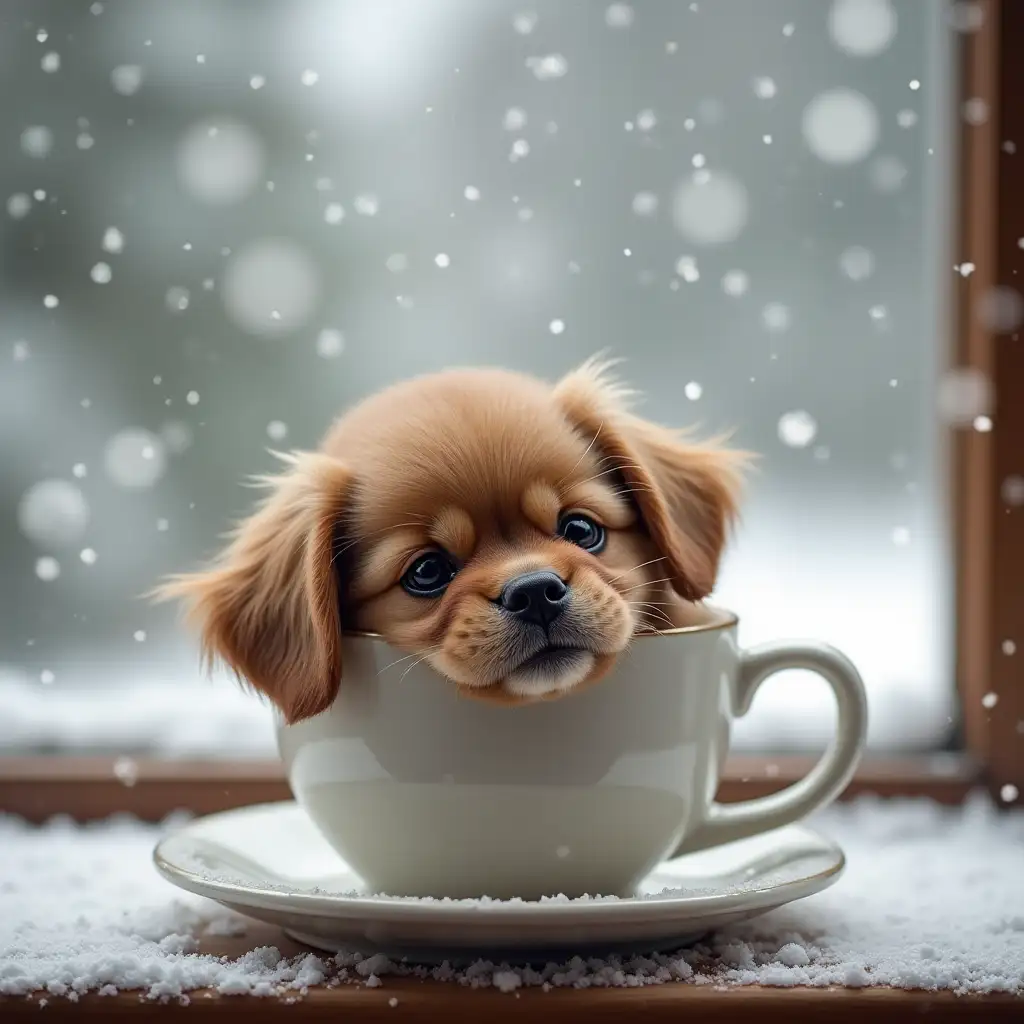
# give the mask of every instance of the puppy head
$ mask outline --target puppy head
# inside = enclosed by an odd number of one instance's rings
[[[260,510],[240,527],[218,565],[208,572],[174,579],[162,593],[186,598],[199,622],[208,654],[218,655],[277,704],[288,721],[301,720],[330,706],[341,680],[340,630],[348,627],[380,633],[395,646],[427,661],[468,695],[508,704],[551,698],[600,679],[636,632],[672,624],[665,612],[671,592],[692,603],[710,593],[734,507],[742,456],[713,445],[700,445],[636,417],[602,366],[591,361],[553,387],[527,377],[500,371],[452,371],[399,384],[361,403],[334,425],[318,454],[295,456]]]

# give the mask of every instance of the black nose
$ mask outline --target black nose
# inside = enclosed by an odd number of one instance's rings
[[[499,597],[499,602],[504,609],[524,621],[545,627],[561,615],[568,601],[568,586],[558,575],[548,569],[528,573],[515,577],[506,584]]]

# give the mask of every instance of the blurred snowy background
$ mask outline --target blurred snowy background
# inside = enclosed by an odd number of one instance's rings
[[[983,104],[961,101],[953,75],[956,34],[977,28],[977,5],[930,0],[632,0],[115,0],[4,0],[0,15],[0,663],[0,749],[154,750],[230,756],[271,751],[269,712],[222,679],[201,679],[195,645],[171,611],[138,599],[164,573],[193,566],[252,500],[241,479],[273,466],[266,447],[313,446],[339,408],[393,379],[454,364],[496,363],[553,377],[600,348],[629,357],[625,373],[648,394],[647,412],[667,422],[737,429],[737,442],[764,454],[717,597],[741,613],[743,641],[812,635],[842,646],[861,667],[871,694],[876,749],[941,746],[954,730],[951,543],[942,413],[984,430],[983,399],[966,380],[944,378],[957,258],[950,245],[956,124],[985,120]],[[834,718],[823,684],[793,673],[767,687],[739,734],[748,750],[822,745]]]

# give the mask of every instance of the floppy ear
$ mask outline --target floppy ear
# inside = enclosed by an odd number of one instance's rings
[[[627,405],[632,392],[615,382],[608,372],[611,363],[591,359],[562,379],[554,388],[554,398],[572,425],[606,458],[604,465],[619,472],[639,511],[650,535],[665,560],[666,572],[674,588],[685,600],[700,601],[712,591],[730,525],[736,517],[742,471],[752,458],[749,454],[724,448],[721,439],[700,443],[689,440],[686,432],[658,426],[631,413]]]
[[[259,478],[272,492],[253,515],[240,524],[218,561],[206,571],[173,577],[156,591],[157,599],[183,599],[190,619],[199,626],[206,664],[220,659],[251,686],[270,698],[290,724],[324,711],[336,697],[341,675],[339,596],[333,569],[336,533],[352,479],[346,466],[324,454],[300,453],[283,457],[291,467],[279,476]]]

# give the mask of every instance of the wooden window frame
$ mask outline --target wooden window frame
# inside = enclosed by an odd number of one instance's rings
[[[1024,801],[1024,667],[1024,507],[1008,507],[999,493],[1008,475],[1024,475],[1024,341],[1017,334],[998,336],[986,327],[980,314],[986,296],[996,285],[1024,289],[1024,181],[1014,182],[1024,163],[1024,0],[978,0],[985,16],[981,29],[961,37],[959,96],[984,100],[989,116],[982,125],[969,125],[960,118],[957,252],[977,269],[958,283],[952,365],[979,369],[992,384],[992,430],[954,429],[951,448],[956,551],[957,685],[960,694],[963,749],[960,753],[897,758],[867,758],[845,795],[927,796],[949,804],[961,801],[973,787],[986,786],[1004,805]],[[59,813],[90,820],[123,810],[154,821],[181,807],[203,814],[244,804],[288,798],[289,793],[277,762],[192,762],[145,760],[137,763],[134,783],[128,787],[114,773],[114,758],[0,757],[0,809],[38,822]],[[728,764],[719,797],[725,801],[745,799],[781,788],[805,773],[811,761],[805,757],[737,757]],[[1021,648],[1015,656],[1002,653],[1002,642],[1017,637]],[[1007,143],[1019,139],[1020,153]]]

